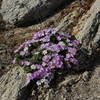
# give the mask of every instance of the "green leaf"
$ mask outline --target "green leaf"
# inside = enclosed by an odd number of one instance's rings
[[[50,41],[53,43],[57,44],[58,42],[58,41],[55,35],[53,35],[50,37]]]
[[[35,71],[27,67],[25,67],[24,70],[26,73],[31,73]]]

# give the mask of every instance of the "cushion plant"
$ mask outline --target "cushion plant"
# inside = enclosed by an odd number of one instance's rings
[[[19,46],[14,52],[15,57],[13,61],[13,63],[16,63],[22,66],[23,68],[27,73],[27,77],[28,81],[33,80],[37,80],[37,85],[45,84],[43,85],[47,87],[48,87],[50,82],[54,77],[54,72],[58,69],[69,68],[73,67],[73,66],[78,64],[78,62],[76,58],[76,54],[79,47],[79,41],[76,40],[75,37],[65,32],[60,31],[56,32],[55,33],[56,29],[54,28],[50,28],[48,29],[42,30],[38,32],[33,35],[31,40],[26,41]]]

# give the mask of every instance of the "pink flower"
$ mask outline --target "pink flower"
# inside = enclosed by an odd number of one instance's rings
[[[68,47],[68,52],[72,54],[72,55],[76,55],[76,51],[77,52],[76,48]]]
[[[25,54],[24,50],[23,52],[22,50],[20,53],[21,56],[24,56]]]
[[[55,70],[59,68],[60,69],[67,66],[71,68],[71,64],[72,65],[78,64],[78,62],[76,58],[77,48],[79,44],[79,41],[75,40],[76,39],[69,34],[61,31],[57,31],[59,30],[54,28],[50,28],[48,29],[42,30],[38,32],[36,32],[33,36],[31,40],[26,41],[15,50],[14,52],[18,60],[18,63],[23,66],[28,68],[31,69],[32,73],[28,73],[27,75],[28,83],[31,80],[38,79],[36,80],[41,80],[42,83],[48,86],[49,85],[49,81],[51,81],[51,79],[50,77],[52,75],[49,73],[53,73]],[[14,58],[13,63],[17,62],[16,61],[16,58]],[[35,62],[33,61],[35,57],[36,57],[36,61]],[[35,44],[39,43],[38,44],[40,45],[33,45]],[[47,77],[47,75],[48,77],[48,79],[46,79]],[[33,47],[38,46],[35,48]],[[18,53],[18,57],[17,55]],[[50,74],[50,76],[49,76],[48,75],[49,75]]]
[[[29,66],[30,64],[30,62],[26,61],[24,61],[24,65],[25,65]]]
[[[14,65],[16,62],[16,58],[14,58],[12,62]]]
[[[45,62],[49,62],[49,61],[51,58],[51,56],[47,55],[45,55],[42,60]]]
[[[60,41],[62,39],[61,36],[57,36],[57,40]]]
[[[69,61],[70,62],[74,64],[78,64],[78,60],[74,58],[70,58]]]
[[[80,43],[78,40],[74,40],[72,41],[73,45],[77,47]]]

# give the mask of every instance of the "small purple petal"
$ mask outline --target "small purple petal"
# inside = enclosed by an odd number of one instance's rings
[[[21,56],[24,56],[25,54],[24,50],[23,52],[22,50],[20,53]]]
[[[51,56],[47,55],[45,56],[44,56],[42,60],[45,62],[49,62],[49,61],[51,58]]]
[[[68,52],[72,54],[72,55],[76,55],[76,51],[77,52],[76,48],[68,47]]]
[[[57,40],[60,41],[62,39],[61,36],[57,36]]]
[[[14,58],[12,62],[14,65],[16,62],[16,58]]]
[[[30,65],[30,62],[28,61],[24,61],[24,65],[30,66],[28,65]]]
[[[70,62],[74,64],[78,64],[78,61],[74,58],[70,58],[69,61]]]

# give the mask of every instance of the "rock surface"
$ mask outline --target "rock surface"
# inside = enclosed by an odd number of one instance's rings
[[[90,72],[85,72],[81,75],[78,76],[80,77],[74,76],[76,75],[69,77],[67,77],[65,82],[62,83],[60,87],[59,85],[58,88],[54,90],[55,89],[49,89],[49,90],[46,94],[48,95],[43,94],[45,95],[41,95],[37,96],[38,100],[100,100],[100,77],[99,79],[100,75],[100,68],[99,68],[100,66],[97,66],[99,67],[95,69],[93,73],[92,72],[88,73]],[[34,100],[34,97],[31,99],[29,100]],[[90,75],[93,74],[92,76]]]
[[[0,12],[0,33],[3,29],[4,31],[4,23],[3,18]],[[2,0],[0,0],[0,10],[1,8]]]
[[[83,66],[82,67],[86,69],[83,71],[80,70],[76,72],[71,71],[70,73],[62,77],[64,78],[62,80],[60,76],[59,75],[58,79],[55,79],[54,84],[53,83],[49,89],[46,89],[34,87],[33,83],[30,82],[28,85],[26,82],[26,76],[23,72],[23,70],[19,67],[15,66],[7,72],[2,75],[2,77],[0,77],[0,100],[100,100],[100,54],[100,8],[100,0],[96,0],[88,12],[84,13],[81,16],[81,12],[85,9],[79,9],[79,5],[78,8],[71,11],[70,12],[70,13],[64,15],[63,18],[58,17],[57,21],[59,19],[60,19],[58,23],[54,22],[55,26],[58,30],[62,30],[66,31],[68,29],[69,32],[72,32],[72,34],[76,34],[77,39],[81,41],[79,42],[82,42],[82,48],[86,48],[83,51],[82,56],[80,56],[83,62]],[[26,37],[32,34],[33,34],[33,32],[46,27],[46,28],[51,26],[46,26],[49,24],[44,24],[45,22],[43,23],[38,25],[34,28],[34,26],[30,27],[34,29],[33,30],[31,31],[23,29],[17,29],[17,28],[13,31],[7,32],[10,33],[14,33],[16,37],[24,37],[26,34]],[[14,36],[8,34],[7,36],[11,37],[10,38]],[[56,19],[58,14],[53,18],[51,19]],[[94,56],[93,59],[93,61],[91,61],[91,57]],[[89,52],[89,54],[84,51],[85,50]],[[87,56],[90,56],[90,58],[87,58]],[[80,1],[84,1],[86,0],[82,0]],[[38,30],[34,30],[35,28]],[[86,65],[86,61],[88,62]],[[51,21],[50,19],[48,22]],[[74,23],[75,21],[75,25]],[[76,33],[77,31],[77,35]]]
[[[12,69],[7,73],[0,78],[0,100],[9,100],[7,99],[12,100],[16,100],[19,98],[17,97],[21,95],[20,94],[19,90],[26,86],[26,77],[22,69],[18,66],[19,67],[16,67]],[[27,92],[23,90],[25,94]],[[24,100],[24,96],[25,97],[24,95],[23,99],[20,100]]]
[[[45,17],[49,16],[57,10],[60,6],[64,4],[66,0],[3,0],[2,2],[1,11],[3,18],[5,21],[11,24],[15,24],[19,26],[25,26],[39,22],[41,22]],[[72,0],[68,0],[69,3],[69,1],[71,2]]]
[[[100,10],[98,6],[100,3],[100,1],[98,0],[96,0],[92,7],[91,8],[87,13],[85,16],[86,16],[85,22],[83,21],[82,20],[83,18],[79,20],[79,21],[81,20],[81,25],[83,26],[79,32],[76,36],[78,40],[82,43],[82,48],[85,48],[89,53],[89,55],[93,55],[91,57],[95,55],[96,57],[93,61],[92,60],[88,66],[85,63],[85,66],[83,64],[83,67],[87,67],[89,66],[89,69],[85,71],[77,77],[77,75],[67,76],[68,77],[64,79],[66,80],[61,83],[61,86],[59,82],[56,88],[52,88],[47,91],[49,92],[46,92],[47,96],[43,91],[43,94],[38,95],[37,98],[39,100],[99,100],[100,98],[100,67],[100,55],[98,58],[98,53],[96,56],[97,48],[99,48],[100,50],[100,43],[99,45],[100,39],[100,35],[99,37],[100,32],[99,27],[100,29],[100,18],[99,13],[100,15]],[[68,25],[67,22],[68,22],[65,16],[65,20],[56,28],[61,29],[66,29],[67,25]],[[78,28],[79,23],[75,26]],[[33,100],[34,97],[34,95],[32,99],[29,100]],[[41,90],[38,91],[41,93]],[[89,59],[85,60],[86,61]],[[88,15],[88,19],[87,17]],[[82,58],[81,59],[82,61]]]
[[[89,12],[88,11],[87,16],[91,16],[85,20],[85,23],[83,29],[79,32],[80,33],[76,35],[77,39],[80,40],[80,41],[83,45],[83,47],[87,47],[88,50],[92,50],[95,49],[100,48],[100,42],[99,44],[100,38],[100,8],[99,3],[100,5],[100,0],[96,0],[94,4],[91,8]]]

